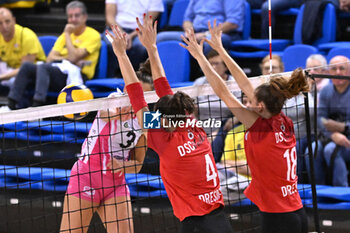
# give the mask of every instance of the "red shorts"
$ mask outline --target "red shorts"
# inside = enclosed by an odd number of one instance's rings
[[[91,201],[100,204],[109,199],[113,197],[124,196],[130,195],[128,187],[126,183],[124,174],[120,175],[122,173],[112,173],[109,171],[103,171],[98,167],[93,167],[93,165],[86,164],[79,159],[72,168],[69,183],[67,190],[67,194],[75,196],[85,200]]]

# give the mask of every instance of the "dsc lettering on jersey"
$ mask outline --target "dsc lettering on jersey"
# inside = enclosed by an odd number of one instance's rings
[[[284,197],[289,196],[287,195],[292,195],[298,192],[297,186],[297,182],[296,182],[291,185],[286,185],[281,187],[282,195]]]
[[[208,204],[211,204],[216,202],[221,198],[222,194],[220,190],[221,189],[217,189],[217,190],[211,192],[198,195],[198,198],[202,201]]]
[[[190,153],[195,150],[195,148],[192,144],[194,143],[190,141],[187,142],[182,145],[179,145],[177,148],[180,155],[180,156],[184,156],[186,154]]]
[[[277,143],[285,141],[287,140],[283,137],[283,133],[281,132],[277,132],[276,134],[275,132],[276,144],[279,144]]]

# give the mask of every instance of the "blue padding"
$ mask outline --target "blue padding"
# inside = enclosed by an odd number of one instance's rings
[[[231,49],[242,51],[244,51],[244,49],[252,49],[269,51],[269,40],[267,39],[252,39],[248,40],[243,40],[233,41],[231,44]],[[281,39],[273,39],[272,42],[272,50],[275,51],[281,51],[285,49],[292,42],[291,40]]]
[[[319,200],[317,204],[319,210],[320,209],[337,210],[349,210],[350,208],[350,202],[333,202],[335,203],[327,202],[320,202]],[[313,204],[312,199],[307,199],[303,200],[304,207],[312,208],[313,206]]]
[[[244,199],[238,202],[233,204],[232,206],[238,206],[236,207],[243,206],[250,206],[255,204],[252,202],[247,198],[245,199]]]
[[[19,178],[27,180],[34,180],[38,181],[45,180],[51,180],[68,181],[69,179],[70,174],[70,170],[60,169],[56,168],[52,168],[30,167],[20,167],[1,165],[0,168],[0,177],[13,178]]]
[[[332,210],[336,209],[349,210],[350,208],[350,202],[340,202],[336,203],[318,203],[318,208],[321,209],[334,209]]]
[[[192,86],[194,82],[187,81],[189,82],[180,82],[170,83],[171,88],[177,88],[181,87]]]
[[[262,51],[248,52],[244,52],[230,51],[230,55],[235,58],[257,58],[261,59],[265,57],[265,56],[269,54],[269,52],[267,51]]]
[[[32,122],[28,122],[28,124],[26,124],[27,128],[31,130],[41,130],[54,133],[61,133],[65,132],[64,129],[65,126],[64,125],[69,123],[71,122],[65,121],[67,122],[61,121],[36,121]]]
[[[62,183],[62,185],[59,181],[58,183],[56,182],[43,182],[42,185],[42,189],[45,191],[54,191],[65,192],[67,189],[68,183]]]
[[[298,186],[297,186],[300,196],[302,199],[305,198],[309,198],[311,195],[312,197],[311,192],[311,185],[309,184],[298,184]]]
[[[25,141],[38,142],[71,142],[75,140],[75,138],[74,137],[70,137],[66,134],[67,135],[59,134],[51,134],[43,135],[35,134],[31,133],[29,134],[25,132],[20,132],[16,134],[16,139]]]
[[[318,197],[327,198],[333,199],[341,201],[346,201],[350,202],[350,188],[348,187],[327,187],[329,188],[325,188],[318,190],[317,191],[317,195]]]
[[[28,126],[28,129],[35,130],[41,130],[54,133],[83,133],[88,133],[90,128],[91,128],[92,123],[79,122],[63,121],[36,121],[34,122],[29,122],[27,126]]]
[[[157,189],[155,190],[145,186],[129,185],[130,195],[134,197],[167,197],[167,194],[165,190]]]
[[[12,131],[16,131],[21,130],[27,128],[27,125],[23,122],[16,122],[12,123],[4,124],[0,125],[1,128],[7,129]]]
[[[0,188],[15,189],[42,189],[42,182],[38,181],[33,182],[29,181],[23,181],[21,182],[16,179],[11,178],[7,178],[1,177],[0,180]]]
[[[4,178],[0,178],[0,188],[15,189],[26,189],[35,190],[54,191],[60,191],[64,192],[67,188],[67,184],[57,184],[54,182],[28,181],[18,182],[17,180],[13,179]]]
[[[7,139],[16,139],[17,137],[17,133],[15,132],[8,132],[2,133],[1,131],[0,136],[0,138]]]
[[[162,189],[165,190],[165,188],[160,176],[139,173],[137,174],[129,173],[131,174],[125,174],[125,178],[128,185],[147,186],[158,189]]]
[[[116,88],[123,89],[125,85],[124,80],[120,78],[107,78],[105,79],[94,79],[86,81],[85,85],[89,88],[99,88],[101,91],[116,90]]]

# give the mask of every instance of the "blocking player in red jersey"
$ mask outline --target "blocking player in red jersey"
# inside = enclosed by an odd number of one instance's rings
[[[293,72],[290,78],[279,76],[271,77],[270,81],[259,86],[255,89],[243,71],[233,60],[222,47],[221,38],[221,32],[214,21],[214,26],[208,23],[211,39],[206,41],[220,54],[241,89],[247,96],[250,102],[248,107],[243,106],[229,90],[226,85],[210,65],[202,51],[203,40],[199,45],[195,38],[193,31],[189,31],[189,38],[182,37],[186,44],[181,46],[187,49],[198,62],[214,91],[222,99],[232,112],[247,128],[245,135],[245,151],[252,178],[250,185],[244,192],[247,197],[258,206],[261,212],[263,233],[302,233],[307,232],[307,218],[297,188],[296,161],[296,143],[292,121],[281,112],[283,106],[286,100],[303,92],[307,92],[309,88],[307,80],[302,70],[298,69]]]
[[[230,224],[224,214],[223,208],[224,204],[222,194],[220,190],[220,184],[210,144],[203,129],[197,126],[179,127],[174,126],[166,128],[167,124],[190,120],[194,120],[191,116],[195,109],[194,101],[186,94],[182,92],[173,93],[167,81],[163,67],[160,60],[156,44],[157,22],[153,26],[151,18],[144,16],[144,25],[140,24],[138,18],[138,37],[147,50],[150,61],[155,90],[160,98],[156,104],[155,109],[161,115],[162,128],[158,129],[149,129],[147,133],[148,146],[155,150],[158,154],[160,159],[160,173],[175,215],[181,222],[181,233],[195,232],[220,233],[233,232]],[[126,38],[116,25],[113,29],[115,36],[106,32],[113,39],[112,46],[117,57],[126,86],[130,101],[135,111],[146,106],[143,93],[139,82],[136,77],[126,53]]]

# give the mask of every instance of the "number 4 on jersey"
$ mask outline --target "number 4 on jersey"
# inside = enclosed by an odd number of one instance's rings
[[[205,155],[206,165],[206,174],[207,180],[208,182],[212,180],[213,180],[214,186],[215,188],[217,185],[217,173],[216,173],[214,165],[211,159],[209,154],[207,154]]]

